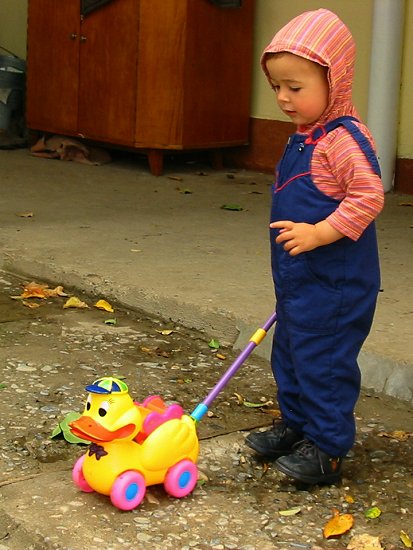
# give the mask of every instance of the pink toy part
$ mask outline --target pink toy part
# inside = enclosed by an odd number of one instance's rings
[[[146,484],[143,475],[137,471],[129,470],[119,475],[113,484],[110,495],[111,500],[113,505],[119,509],[127,511],[136,508],[143,501],[146,491]]]
[[[198,468],[191,460],[185,459],[172,466],[167,472],[164,483],[165,490],[170,495],[174,497],[181,498],[187,496],[194,488],[198,479]]]
[[[85,459],[85,455],[82,455],[76,462],[73,468],[72,473],[72,478],[75,484],[84,492],[92,492],[94,491],[89,485],[84,477],[83,472],[83,463]]]
[[[143,424],[141,432],[145,437],[154,431],[158,427],[162,424],[172,419],[180,419],[184,413],[183,409],[179,404],[166,405],[162,398],[159,396],[149,396],[141,404],[135,402],[135,404],[149,410],[150,411],[145,418]]]

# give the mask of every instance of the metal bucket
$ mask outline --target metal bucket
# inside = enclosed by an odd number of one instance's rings
[[[23,102],[25,85],[26,69],[26,62],[19,58],[11,56],[0,55],[0,129],[8,130],[13,112],[18,111],[23,109]]]

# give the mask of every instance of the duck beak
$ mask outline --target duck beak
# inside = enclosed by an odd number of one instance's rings
[[[97,443],[108,442],[117,439],[122,439],[130,437],[137,427],[133,424],[128,424],[115,431],[111,431],[90,417],[84,415],[69,424],[70,429],[73,434],[74,435],[82,439]]]

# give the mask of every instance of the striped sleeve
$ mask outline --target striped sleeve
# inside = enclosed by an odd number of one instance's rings
[[[368,160],[358,144],[347,130],[339,126],[318,143],[313,153],[312,166],[313,182],[321,192],[340,201],[339,206],[327,219],[331,226],[354,241],[358,239],[366,228],[380,213],[384,204],[384,193],[381,178],[375,174]],[[357,124],[360,128],[372,142],[372,138],[363,125]]]

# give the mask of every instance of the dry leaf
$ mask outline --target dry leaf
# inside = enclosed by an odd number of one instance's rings
[[[156,333],[157,332],[163,335],[167,335],[166,336],[171,334],[175,331],[171,329],[166,329],[160,330],[156,329]]]
[[[64,297],[68,295],[63,291],[63,286],[58,286],[54,289],[50,289],[47,284],[43,284],[32,282],[27,284],[23,287],[23,291],[20,296],[12,296],[13,299],[38,298],[45,299],[51,297],[62,296]]]
[[[242,405],[243,404],[245,400],[243,396],[241,394],[235,393],[234,394],[234,395],[236,398],[239,405]]]
[[[347,546],[347,550],[380,550],[383,548],[380,542],[379,537],[372,536],[367,534],[362,534],[360,535],[356,535],[352,538]]]
[[[45,291],[47,296],[50,297],[55,297],[59,296],[62,297],[66,297],[69,295],[63,291],[63,286],[59,285],[53,289],[46,288]]]
[[[64,309],[69,308],[77,308],[81,309],[88,308],[89,306],[78,298],[74,296],[69,298],[63,306]]]
[[[344,499],[347,503],[352,504],[355,502],[354,498],[350,495],[346,495],[344,498]]]
[[[407,432],[400,430],[396,430],[392,432],[379,432],[378,435],[380,437],[384,437],[397,440],[400,441],[406,441],[408,438],[413,437],[413,432]]]
[[[227,359],[226,358],[226,356],[220,353],[216,353],[216,355],[215,355],[218,359],[223,360]]]
[[[337,509],[333,509],[333,516],[327,523],[324,527],[323,532],[324,537],[328,538],[341,535],[347,532],[353,526],[354,520],[353,516],[350,514],[340,514]]]
[[[264,402],[259,402],[257,403],[251,402],[244,400],[243,405],[250,408],[259,408],[264,407],[270,405],[274,404],[273,403],[270,399],[269,401],[262,403]]]
[[[30,218],[34,216],[33,212],[23,212],[15,214],[20,217],[26,218]]]
[[[272,409],[264,408],[266,409],[262,409],[262,412],[269,414],[275,418],[279,418],[281,417],[281,413],[279,409]]]
[[[412,548],[413,546],[412,541],[409,536],[405,531],[401,530],[400,535],[400,539],[403,543],[405,547]]]
[[[46,291],[48,285],[32,282],[27,284],[23,287],[23,291],[20,296],[23,298],[32,298],[32,297],[44,299],[48,297]]]
[[[291,516],[296,515],[301,512],[302,508],[299,506],[286,510],[282,510],[278,511],[279,515],[284,516]]]
[[[201,480],[206,482],[210,480],[209,479],[208,475],[204,472],[202,470],[198,469],[198,480]]]
[[[145,498],[149,504],[155,504],[159,505],[160,503],[158,499],[151,493],[149,491],[145,493]]]
[[[22,304],[27,307],[33,309],[41,307],[41,304],[40,304],[36,302],[30,302],[26,300],[22,300]]]
[[[104,310],[108,312],[114,312],[114,309],[111,304],[109,304],[106,300],[100,299],[102,300],[98,300],[94,305],[96,308]]]

